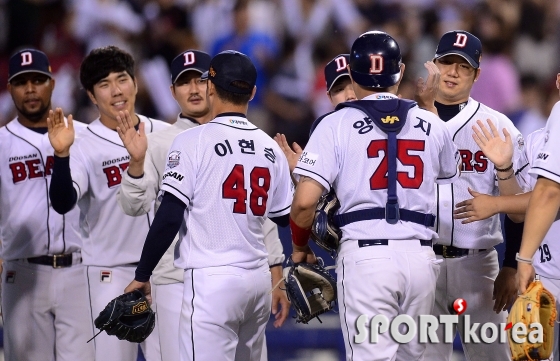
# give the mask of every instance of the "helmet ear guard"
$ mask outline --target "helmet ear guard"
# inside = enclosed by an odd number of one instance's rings
[[[357,84],[365,87],[376,88],[385,88],[390,87],[398,83],[401,77],[401,71],[402,57],[400,49],[396,41],[389,34],[379,31],[371,31],[363,34],[354,41],[350,55],[350,72],[353,79]]]

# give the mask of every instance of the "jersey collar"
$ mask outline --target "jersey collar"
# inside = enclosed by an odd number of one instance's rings
[[[106,126],[101,122],[99,118],[95,120],[86,127],[93,133],[98,136],[115,144],[120,146],[124,146],[117,132],[117,131],[111,129]],[[152,130],[148,121],[145,127],[146,134],[151,133]],[[147,119],[144,115],[136,114],[141,122],[147,122]]]
[[[250,130],[259,129],[254,125],[248,121],[245,115],[241,113],[221,113],[208,124],[212,123],[225,125],[239,129]]]
[[[385,92],[381,92],[383,93],[377,93],[369,95],[366,97],[362,99],[365,100],[384,100],[393,99],[397,99],[399,98],[395,95],[391,93]]]

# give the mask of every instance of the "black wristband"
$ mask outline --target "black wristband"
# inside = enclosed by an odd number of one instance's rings
[[[517,265],[516,254],[519,250],[521,245],[524,223],[515,223],[506,215],[504,219],[505,250],[504,258],[502,266],[517,269]]]
[[[512,164],[506,168],[500,168],[494,167],[494,169],[498,172],[506,172],[512,169],[513,167],[513,161]]]

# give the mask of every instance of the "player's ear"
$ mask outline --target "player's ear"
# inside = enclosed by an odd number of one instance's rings
[[[170,86],[170,90],[172,95],[175,100],[177,100],[177,96],[176,96],[174,84],[173,84],[171,85]]]
[[[97,102],[93,93],[88,90],[87,89],[87,94],[89,98],[95,106],[96,104],[97,106]]]
[[[557,89],[559,89],[560,91],[560,73],[557,74],[556,85]]]
[[[250,100],[249,101],[253,100],[253,99],[256,94],[257,88],[255,85],[251,94]]]
[[[50,81],[51,91],[53,91],[54,90],[56,82],[54,78],[50,78],[50,79],[49,83]]]
[[[481,71],[481,69],[479,68],[477,69],[475,69],[475,74],[474,81],[475,83],[478,79],[480,75]]]

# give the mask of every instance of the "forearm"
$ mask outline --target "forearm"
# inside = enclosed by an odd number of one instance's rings
[[[523,231],[524,227],[524,223],[515,222],[511,220],[509,216],[506,216],[504,222],[505,246],[504,258],[503,263],[503,267],[509,267],[517,269],[516,253],[519,252],[521,244]]]
[[[282,278],[283,277],[282,272],[282,265],[275,265],[277,266],[270,267],[271,276],[272,280],[272,285],[273,287],[277,285],[277,284]]]
[[[152,274],[159,261],[171,244],[175,236],[178,232],[183,221],[186,206],[183,202],[173,195],[169,193],[165,193],[160,207],[149,230],[142,252],[141,258],[138,266],[136,270],[135,280],[139,282],[147,282]]]
[[[519,185],[514,173],[513,169],[506,172],[496,172],[497,177],[498,181],[498,186],[500,195],[506,196],[511,195],[515,195],[523,192],[522,188]]]
[[[272,268],[277,265],[281,265],[284,261],[285,257],[283,253],[283,248],[279,238],[278,229],[276,225],[267,220],[263,225],[264,237],[264,244],[268,254],[268,262],[270,267]]]
[[[150,210],[156,197],[153,183],[157,180],[150,179],[146,173],[142,177],[138,178],[131,177],[127,172],[124,172],[119,190],[117,194],[117,200],[124,213],[131,216],[138,216],[147,214]]]
[[[560,185],[553,181],[543,178],[539,178],[531,196],[525,220],[525,224],[522,243],[519,253],[521,257],[531,259],[541,243],[555,219],[560,205]]]
[[[53,209],[60,214],[64,214],[70,211],[74,207],[77,202],[77,194],[74,188],[69,164],[70,160],[69,156],[61,157],[54,155],[54,162],[49,191],[49,196]]]

